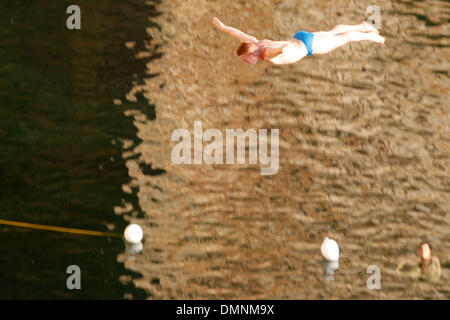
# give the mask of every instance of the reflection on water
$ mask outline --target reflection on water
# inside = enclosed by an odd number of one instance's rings
[[[81,0],[76,2],[82,10],[82,30],[69,32],[65,27],[66,9],[72,1],[2,1],[0,5],[0,35],[2,42],[0,49],[0,192],[0,218],[35,223],[105,231],[121,232],[127,224],[122,217],[114,214],[114,207],[134,207],[127,215],[142,216],[135,194],[137,189],[126,189],[129,179],[122,154],[125,149],[139,142],[131,118],[124,115],[128,110],[153,110],[146,103],[125,101],[119,105],[113,104],[114,98],[121,98],[131,87],[133,78],[142,78],[148,58],[135,59],[136,51],[142,50],[146,27],[152,27],[148,17],[154,10],[142,0],[122,1],[93,1]],[[120,282],[118,278],[141,277],[138,273],[128,271],[117,260],[118,253],[126,249],[121,239],[100,238],[11,228],[0,226],[0,298],[121,298],[126,297],[143,298],[147,296],[144,290],[135,288],[129,281]],[[80,266],[82,274],[82,291],[66,290],[66,267],[73,264]],[[126,41],[136,41],[135,47],[130,49],[125,46]]]
[[[133,94],[141,93],[156,106],[156,118],[135,123],[143,140],[135,149],[153,169],[160,169],[163,174],[154,176],[144,173],[134,161],[127,162],[134,185],[139,186],[139,201],[146,213],[144,233],[151,236],[151,244],[144,246],[143,254],[126,265],[143,274],[143,280],[136,283],[158,298],[401,298],[449,298],[450,163],[448,30],[450,5],[445,1],[377,1],[382,13],[382,34],[387,38],[384,46],[367,43],[351,44],[328,55],[309,57],[294,65],[278,67],[261,63],[255,66],[244,65],[233,55],[238,42],[213,28],[210,17],[217,15],[227,24],[238,27],[259,38],[287,39],[300,30],[323,30],[342,23],[356,24],[363,21],[369,1],[328,0],[286,1],[228,1],[175,0],[161,2],[157,8],[162,12],[157,21],[163,31],[151,30],[152,44],[161,46],[162,57],[147,64],[148,71],[158,75],[133,89]],[[280,129],[280,170],[275,176],[261,176],[258,165],[175,165],[169,159],[173,145],[169,139],[173,130],[183,127],[191,132],[195,120],[202,121],[204,128],[229,129]],[[417,284],[395,273],[399,261],[406,259],[417,262],[417,245],[425,238],[432,242],[443,266],[441,282]],[[324,236],[335,238],[341,249],[339,268],[333,281],[325,283],[321,266],[320,245]],[[372,264],[381,269],[382,290],[369,290],[367,268]]]
[[[339,261],[337,260],[333,261],[325,260],[322,262],[322,266],[324,271],[324,278],[326,281],[330,281],[334,280],[334,276],[335,272],[339,269]]]
[[[125,250],[128,254],[132,255],[139,254],[143,249],[143,244],[142,242],[136,243],[128,243],[126,242],[125,244],[126,246]]]

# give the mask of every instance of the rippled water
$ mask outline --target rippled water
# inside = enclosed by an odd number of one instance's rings
[[[120,232],[129,220],[143,225],[145,235],[144,252],[134,257],[126,256],[121,239],[92,238],[0,226],[0,298],[285,298],[289,299],[382,298],[394,299],[415,298],[449,299],[450,231],[449,27],[450,5],[445,1],[377,1],[382,11],[382,34],[387,38],[384,46],[368,43],[351,44],[325,56],[311,56],[292,66],[245,65],[233,56],[237,42],[214,28],[210,19],[215,15],[259,38],[287,39],[301,29],[312,31],[329,29],[337,24],[354,24],[363,21],[369,1],[264,0],[254,1],[101,1],[78,1],[82,11],[82,30],[68,32],[65,25],[67,3],[9,1],[0,3],[0,59],[1,218],[36,223],[97,230]],[[169,140],[174,129],[185,128],[192,132],[195,120],[201,120],[205,129],[280,129],[280,171],[274,176],[260,176],[260,165],[174,165],[169,157],[175,144]],[[441,282],[418,281],[396,270],[403,262],[417,263],[417,245],[424,239],[430,240],[443,268]],[[338,241],[342,252],[334,281],[324,282],[320,244],[325,235]],[[66,267],[78,263],[83,273],[81,292],[66,290]],[[381,290],[369,290],[366,285],[368,265],[378,265],[381,270]]]
[[[382,11],[382,34],[387,38],[384,46],[371,43],[351,44],[325,56],[309,57],[294,65],[274,66],[260,63],[256,66],[245,65],[233,57],[237,42],[213,28],[211,17],[217,15],[227,24],[238,27],[259,38],[287,39],[301,29],[312,31],[329,29],[336,24],[356,24],[365,19],[368,1],[276,1],[162,1],[157,7],[161,15],[153,19],[162,29],[148,29],[147,51],[160,53],[161,57],[147,64],[147,76],[128,93],[129,101],[144,96],[155,108],[156,118],[150,118],[141,112],[133,113],[141,141],[128,155],[140,155],[127,161],[132,187],[138,188],[139,203],[148,217],[133,220],[142,224],[148,241],[143,254],[124,264],[129,268],[143,274],[143,278],[135,281],[137,286],[147,289],[153,298],[402,298],[449,298],[450,148],[449,111],[449,25],[450,7],[447,1],[377,1]],[[176,165],[171,162],[171,132],[179,127],[193,131],[194,120],[202,120],[204,130],[280,128],[280,170],[275,176],[261,176],[257,165]],[[402,261],[417,262],[417,246],[424,239],[430,240],[444,270],[440,283],[419,282],[395,270]],[[324,283],[321,265],[320,244],[325,236],[336,239],[341,248],[340,268],[332,282]],[[368,290],[366,269],[370,264],[381,267],[382,290]],[[141,170],[143,163],[151,170]]]
[[[66,28],[66,8],[73,2],[65,1],[1,1],[0,6],[0,36],[2,40],[0,51],[0,218],[49,225],[105,231],[121,232],[127,223],[123,217],[115,214],[114,207],[119,207],[123,201],[138,203],[135,194],[121,187],[130,181],[122,154],[125,147],[140,141],[130,118],[124,114],[131,109],[140,109],[147,104],[127,104],[115,105],[113,101],[128,91],[134,79],[145,73],[145,64],[150,58],[136,58],[134,52],[125,46],[126,42],[146,39],[145,27],[153,27],[146,17],[154,11],[142,1],[79,1],[75,2],[82,10],[82,30],[70,31]],[[140,278],[139,274],[125,269],[123,264],[117,261],[117,255],[125,250],[121,239],[100,238],[6,227],[0,225],[0,298],[41,299],[60,298],[146,298],[148,293],[129,282],[133,278]],[[81,268],[81,291],[69,291],[66,286],[66,268],[73,263]],[[140,209],[135,209],[134,216],[144,216]]]

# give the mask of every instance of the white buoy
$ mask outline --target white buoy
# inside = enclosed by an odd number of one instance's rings
[[[331,261],[335,261],[339,259],[339,248],[337,243],[335,240],[325,237],[321,246],[321,252],[325,259]]]
[[[140,243],[143,237],[143,233],[142,229],[139,225],[135,224],[131,224],[126,227],[126,228],[124,232],[124,237],[126,241],[133,244],[137,244]]]

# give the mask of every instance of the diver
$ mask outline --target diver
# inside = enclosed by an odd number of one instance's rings
[[[358,25],[338,25],[329,31],[310,32],[302,31],[295,34],[293,39],[285,41],[259,40],[235,28],[226,26],[217,17],[213,17],[213,21],[217,28],[226,33],[241,41],[236,53],[241,60],[249,64],[255,64],[260,60],[262,60],[276,65],[289,64],[297,62],[306,56],[324,54],[328,53],[348,43],[353,42],[366,40],[383,44],[385,40],[384,37],[380,36],[378,30],[365,21]]]

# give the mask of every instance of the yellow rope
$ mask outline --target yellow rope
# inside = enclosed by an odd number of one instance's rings
[[[114,233],[97,231],[86,230],[71,228],[60,227],[43,225],[7,220],[0,219],[0,224],[13,226],[33,229],[44,230],[59,232],[79,234],[94,236],[117,237],[122,237],[122,235],[118,233]]]

